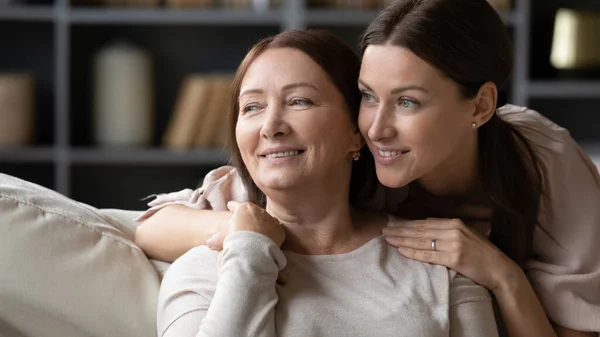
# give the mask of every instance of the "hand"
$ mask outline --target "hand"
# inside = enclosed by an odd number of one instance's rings
[[[278,221],[270,215],[262,208],[252,203],[240,203],[231,201],[227,205],[232,214],[226,226],[218,233],[212,236],[206,243],[209,248],[213,250],[222,250],[223,240],[230,234],[237,231],[253,231],[265,235],[275,242],[279,248],[285,239],[285,234],[283,226]]]
[[[428,218],[424,220],[407,221],[403,220],[396,220],[383,230],[387,242],[391,245],[397,247],[400,254],[408,258],[424,262],[442,265],[454,270],[475,282],[493,291],[497,290],[511,280],[514,274],[522,272],[517,264],[509,258],[501,251],[482,235],[464,225],[463,221],[456,219],[448,219]],[[432,245],[432,240],[436,240],[436,250],[434,251]]]

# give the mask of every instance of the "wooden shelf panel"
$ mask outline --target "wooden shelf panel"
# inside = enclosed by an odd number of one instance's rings
[[[376,10],[355,10],[321,9],[310,9],[307,10],[305,22],[307,25],[334,26],[365,26],[367,25],[376,18],[380,11]],[[499,11],[500,16],[506,24],[511,26],[517,24],[520,17],[511,11]]]
[[[52,6],[30,5],[0,5],[0,20],[21,21],[31,21],[48,22],[52,22],[56,16],[55,14],[55,10]]]
[[[86,164],[101,165],[155,165],[160,166],[165,165],[189,165],[212,166],[223,165],[227,163],[229,158],[228,152],[224,150],[213,149],[182,151],[176,151],[150,148],[146,149],[120,149],[98,148],[77,148],[70,151],[71,162],[76,165]]]
[[[569,80],[545,81],[539,80],[541,81],[532,81],[529,85],[529,97],[538,98],[600,98],[600,80],[592,81],[577,81]]]
[[[54,148],[50,147],[0,147],[0,162],[7,163],[53,163],[55,156],[55,152]]]
[[[70,23],[77,24],[121,24],[125,25],[144,24],[193,25],[245,25],[268,26],[279,26],[282,22],[282,13],[278,10],[273,10],[263,13],[246,10],[193,9],[166,9],[162,8],[150,9],[138,9],[92,8],[73,8],[68,11],[67,19]]]

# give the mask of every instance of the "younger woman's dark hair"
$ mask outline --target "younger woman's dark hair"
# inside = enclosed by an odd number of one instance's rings
[[[239,110],[239,98],[242,81],[252,63],[266,50],[276,48],[291,48],[301,51],[309,57],[325,71],[337,89],[343,96],[347,110],[358,130],[358,115],[361,96],[357,84],[360,68],[360,60],[353,50],[342,40],[334,34],[321,30],[289,30],[263,39],[253,46],[242,61],[235,75],[231,88],[231,100],[229,124],[229,140],[231,155],[231,164],[237,168],[249,193],[250,201],[264,207],[266,201],[264,195],[253,181],[243,161],[239,150],[235,133]],[[368,182],[376,179],[373,168],[374,159],[366,146],[361,149],[361,157],[359,161],[353,161],[350,189],[350,201],[356,204],[359,193]]]
[[[369,45],[391,45],[406,48],[439,70],[458,85],[465,99],[474,98],[484,83],[493,82],[498,89],[508,80],[512,69],[511,47],[505,25],[497,13],[486,0],[397,0],[383,10],[377,18],[370,24],[361,38],[361,46],[363,53]],[[531,253],[534,229],[537,223],[542,193],[542,168],[534,150],[525,137],[510,124],[495,114],[488,122],[480,127],[478,132],[479,152],[479,169],[483,185],[493,209],[490,240],[518,264],[522,266]]]

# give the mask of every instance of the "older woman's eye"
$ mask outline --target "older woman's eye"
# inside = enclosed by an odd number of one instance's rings
[[[242,112],[245,113],[251,113],[259,110],[259,106],[258,105],[254,105],[250,104],[243,107]]]
[[[419,105],[416,101],[409,99],[405,98],[401,98],[399,101],[399,103],[400,107],[408,109],[413,109],[418,107]]]
[[[295,99],[291,100],[291,105],[294,106],[303,107],[307,107],[313,104],[312,101],[311,101],[307,99]]]

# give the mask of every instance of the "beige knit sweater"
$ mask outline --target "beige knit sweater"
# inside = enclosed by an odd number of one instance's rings
[[[160,290],[158,310],[158,332],[161,337],[209,336],[213,337],[274,336],[296,337],[391,336],[397,337],[498,336],[490,297],[484,288],[442,266],[426,264],[404,258],[381,237],[374,238],[361,247],[349,253],[336,255],[300,255],[282,251],[267,237],[256,232],[234,232],[225,240],[220,269],[217,262],[217,254],[204,246],[196,247],[177,260],[166,273]],[[286,285],[278,285],[276,281],[280,269],[287,278]]]

